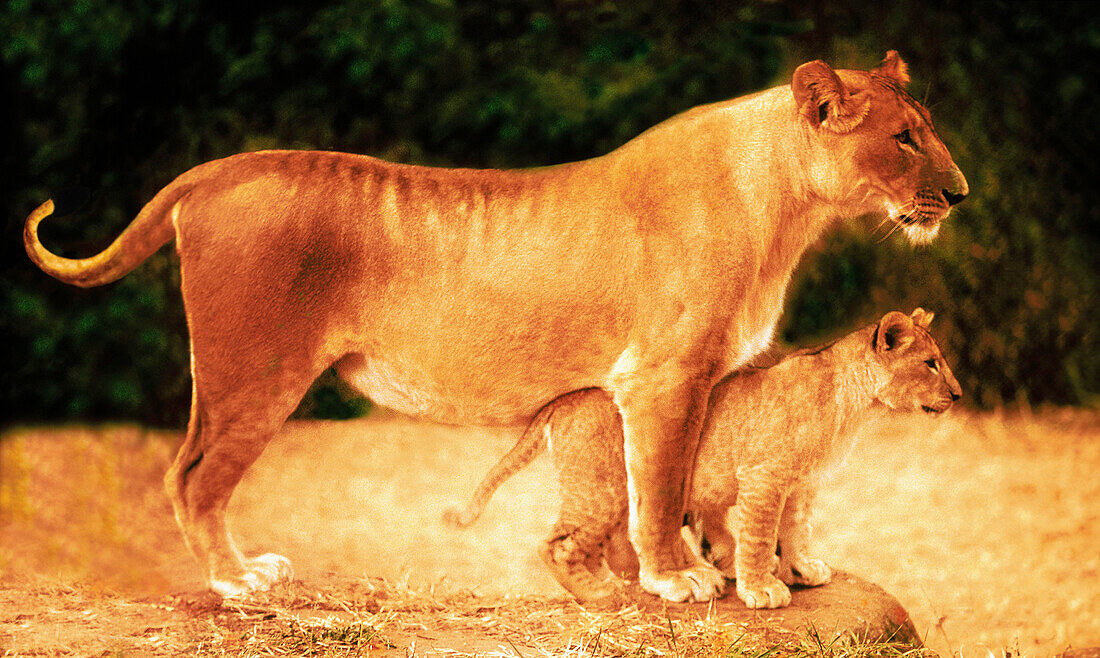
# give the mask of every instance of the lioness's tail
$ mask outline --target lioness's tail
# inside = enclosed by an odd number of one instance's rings
[[[446,510],[443,515],[444,523],[461,528],[467,527],[477,520],[489,500],[502,483],[535,459],[547,446],[547,429],[553,405],[547,405],[533,419],[513,448],[500,459],[490,470],[478,486],[471,500],[463,510],[452,508]]]
[[[70,259],[58,256],[46,249],[38,239],[37,230],[39,223],[54,211],[53,200],[48,200],[37,208],[28,216],[24,230],[24,243],[28,256],[38,267],[51,276],[66,283],[83,287],[97,286],[117,280],[131,271],[174,237],[173,218],[179,214],[179,203],[190,187],[183,185],[169,185],[144,206],[135,219],[105,250],[94,256],[82,259]]]

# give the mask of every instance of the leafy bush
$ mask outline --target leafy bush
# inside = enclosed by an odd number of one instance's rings
[[[276,1],[243,13],[232,3],[193,0],[174,3],[10,0],[0,16],[0,78],[11,119],[3,122],[3,223],[0,325],[8,362],[0,365],[0,386],[8,419],[129,418],[167,426],[185,423],[190,399],[186,332],[174,255],[166,248],[118,284],[83,291],[52,281],[28,263],[17,238],[27,213],[41,201],[75,186],[93,191],[91,202],[78,214],[44,223],[42,240],[64,256],[88,255],[105,247],[158,189],[192,165],[236,152],[271,147],[346,150],[424,164],[508,167],[541,165],[599,155],[681,109],[785,82],[796,63],[821,56],[838,66],[867,67],[894,47],[911,63],[918,97],[926,86],[939,129],[971,183],[972,193],[934,247],[914,251],[893,237],[882,243],[863,226],[831,237],[805,263],[790,297],[783,337],[796,342],[843,331],[890,308],[923,305],[937,311],[937,325],[970,399],[985,405],[1021,398],[1062,403],[1089,402],[1100,388],[1096,336],[1096,164],[1087,146],[1096,142],[1096,69],[1077,65],[1095,59],[1098,26],[1086,4],[1016,5],[991,3],[960,11],[914,3],[749,4],[474,1],[303,3]],[[312,408],[331,408],[332,387],[311,393]]]

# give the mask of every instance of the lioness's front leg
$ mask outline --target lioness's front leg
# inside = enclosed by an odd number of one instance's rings
[[[615,392],[623,420],[630,509],[629,522],[630,539],[639,555],[639,583],[646,591],[672,601],[709,600],[723,591],[725,581],[720,571],[705,561],[696,558],[683,542],[680,532],[686,492],[688,487],[709,391],[709,380],[704,378],[689,379],[668,387],[668,372],[645,381],[635,381],[629,389]]]

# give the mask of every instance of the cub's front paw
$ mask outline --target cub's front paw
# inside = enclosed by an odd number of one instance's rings
[[[639,575],[639,583],[645,591],[670,601],[681,602],[691,599],[698,601],[708,601],[718,596],[724,591],[725,579],[721,571],[707,563],[697,563],[685,569],[654,572],[643,569]]]
[[[751,580],[747,583],[745,578],[738,578],[736,586],[737,596],[750,608],[776,608],[788,606],[791,601],[791,594],[787,586],[773,575],[768,574],[762,578]]]
[[[779,576],[785,584],[792,585],[818,586],[828,583],[831,579],[831,569],[823,560],[802,556],[797,556],[788,563],[784,561],[779,568]]]

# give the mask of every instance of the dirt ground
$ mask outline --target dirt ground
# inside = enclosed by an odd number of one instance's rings
[[[275,551],[290,558],[302,582],[272,593],[270,600],[226,608],[201,593],[200,574],[178,534],[159,481],[181,435],[126,426],[17,429],[0,438],[0,652],[97,654],[127,648],[137,656],[171,647],[204,655],[264,654],[264,648],[313,637],[314,646],[355,646],[405,654],[411,644],[447,643],[447,629],[480,624],[486,644],[465,651],[509,655],[510,630],[558,628],[539,645],[545,655],[594,653],[591,642],[614,642],[605,617],[595,617],[569,602],[536,558],[535,547],[556,516],[557,495],[551,466],[545,456],[504,485],[474,528],[459,532],[440,523],[444,508],[464,501],[485,471],[514,441],[519,431],[445,427],[378,411],[356,422],[290,422],[251,470],[230,506],[231,527],[245,553]],[[1056,409],[1038,414],[974,414],[959,409],[945,417],[891,416],[871,427],[821,497],[817,528],[821,556],[834,566],[877,583],[903,602],[928,646],[945,655],[1054,655],[1067,647],[1100,646],[1100,414]],[[672,639],[693,633],[693,622],[668,621]],[[661,623],[634,609],[634,629]]]

